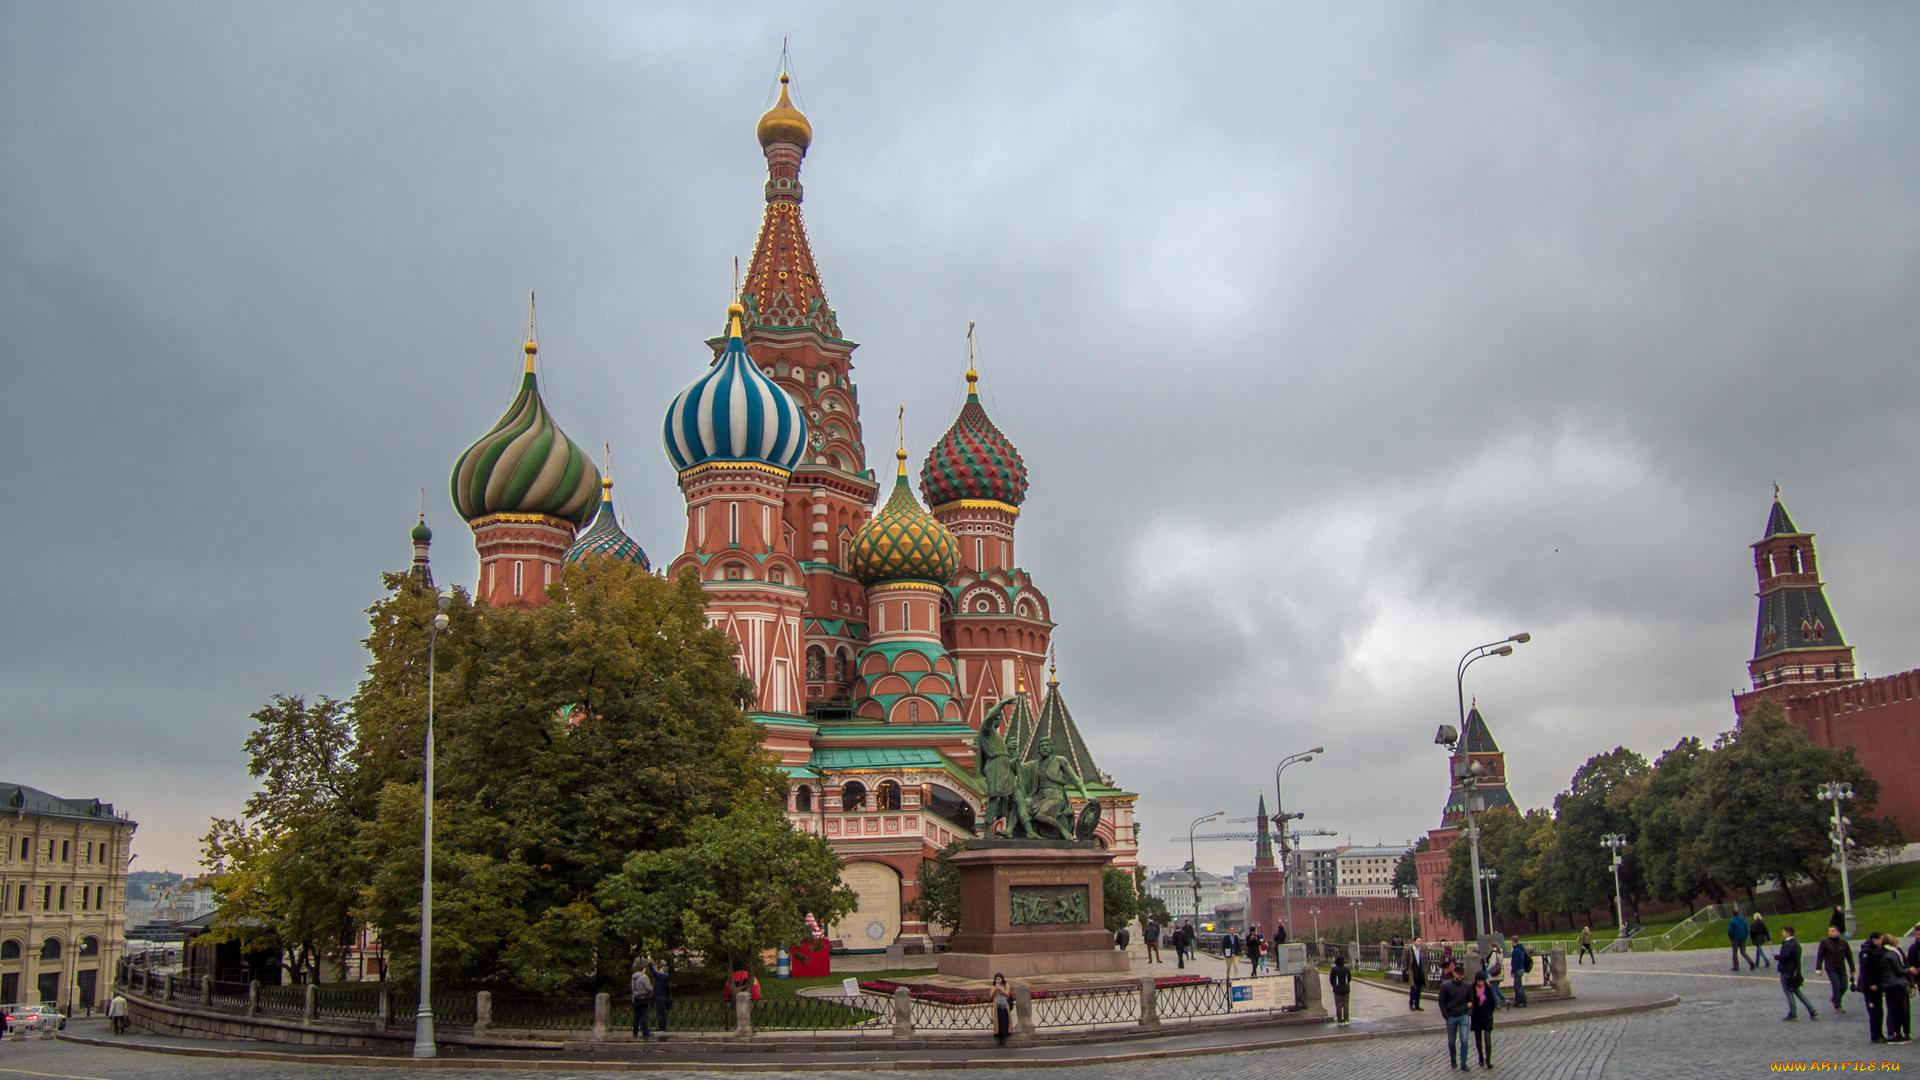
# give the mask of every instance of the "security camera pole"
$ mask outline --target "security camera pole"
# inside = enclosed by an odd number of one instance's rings
[[[1473,814],[1474,792],[1484,767],[1470,758],[1461,763],[1452,779],[1461,786],[1465,828],[1470,844],[1471,868],[1470,887],[1472,891],[1476,942],[1484,953],[1487,936],[1480,900],[1481,869],[1478,842],[1478,833]],[[1520,632],[1498,641],[1477,646],[1464,654],[1456,668],[1456,689],[1460,729],[1456,732],[1449,726],[1443,724],[1435,742],[1448,747],[1450,755],[1466,752],[1467,722],[1463,684],[1465,671],[1472,663],[1489,656],[1511,656],[1515,645],[1530,642],[1530,633]]]
[[[1838,853],[1843,891],[1845,932],[1850,939],[1856,934],[1857,926],[1851,899],[1848,857],[1848,849],[1853,843],[1845,834],[1850,821],[1843,813],[1841,803],[1852,799],[1854,794],[1851,784],[1834,780],[1816,789],[1816,797],[1832,804],[1831,823],[1833,827],[1830,838]]]

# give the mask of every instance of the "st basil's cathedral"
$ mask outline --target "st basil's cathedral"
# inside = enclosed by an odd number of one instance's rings
[[[803,219],[800,171],[813,136],[810,121],[792,104],[784,72],[777,103],[759,119],[757,134],[767,165],[764,217],[737,300],[728,308],[724,333],[706,342],[713,360],[667,407],[662,440],[687,505],[685,539],[665,573],[697,575],[708,595],[708,619],[738,644],[736,660],[758,692],[749,715],[788,781],[787,818],[795,828],[825,837],[846,864],[843,880],[859,894],[859,908],[829,931],[850,950],[925,944],[929,927],[913,913],[922,861],[975,832],[985,796],[975,771],[975,736],[988,710],[1009,697],[1006,729],[1014,745],[1032,750],[1044,738],[1071,761],[1103,808],[1095,839],[1129,870],[1137,863],[1136,797],[1098,768],[1067,707],[1051,657],[1051,603],[1015,560],[1016,533],[1030,480],[1022,456],[982,406],[971,360],[965,405],[920,464],[916,498],[904,443],[896,448],[890,489],[868,464],[849,340],[825,294]],[[528,336],[521,389],[498,424],[458,458],[451,480],[453,504],[472,529],[481,567],[475,595],[493,605],[539,605],[565,562],[610,557],[653,568],[613,511],[612,482],[557,425],[540,394],[532,333]],[[427,574],[425,520],[414,531],[415,573]]]

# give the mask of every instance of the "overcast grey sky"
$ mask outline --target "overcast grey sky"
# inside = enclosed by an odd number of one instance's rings
[[[1247,817],[1281,755],[1324,742],[1325,758],[1288,772],[1288,806],[1361,842],[1409,838],[1436,824],[1446,777],[1431,731],[1455,713],[1444,670],[1469,646],[1525,628],[1535,642],[1470,674],[1526,806],[1547,803],[1585,757],[1621,742],[1646,752],[1727,727],[1753,637],[1751,559],[1776,480],[1800,526],[1816,531],[1831,601],[1868,674],[1919,666],[1914,325],[1920,304],[1920,8],[1910,4],[729,5],[726,10],[628,5],[0,3],[0,293],[14,505],[0,522],[0,778],[113,801],[139,818],[139,869],[192,868],[208,817],[235,813],[250,787],[241,750],[250,712],[274,692],[350,694],[379,570],[404,567],[418,489],[426,487],[439,578],[471,583],[477,560],[446,495],[450,465],[511,399],[528,289],[539,290],[545,397],[565,430],[586,447],[610,438],[626,525],[659,562],[675,553],[685,519],[657,434],[665,403],[698,372],[761,213],[764,166],[753,133],[790,35],[797,97],[817,131],[803,174],[812,244],[855,356],[870,433],[903,401],[915,460],[959,407],[966,321],[976,318],[989,408],[1032,468],[1020,559],[1054,601],[1063,686],[1102,766],[1137,792],[1150,862],[1179,862],[1178,826],[1214,808]],[[1204,851],[1210,869],[1251,857],[1238,843]]]

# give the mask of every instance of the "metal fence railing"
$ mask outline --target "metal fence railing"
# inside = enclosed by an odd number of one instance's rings
[[[491,1025],[495,1028],[530,1030],[587,1030],[593,1027],[594,997],[523,997],[494,995],[491,1005]],[[436,1019],[439,1015],[438,994],[436,998]]]
[[[1140,992],[1136,986],[1080,992],[1065,991],[1052,993],[1032,1001],[1035,1025],[1040,1028],[1063,1027],[1093,1027],[1116,1024],[1137,1024],[1140,1017]]]
[[[915,999],[912,1006],[912,1021],[916,1030],[942,1031],[991,1031],[995,1024],[994,1009],[987,1003],[959,1005],[946,1004]]]
[[[300,1018],[304,1016],[306,987],[302,985],[262,985],[258,991],[258,1010],[261,1014],[283,1017]]]
[[[243,1010],[246,1006],[248,998],[249,984],[232,982],[214,981],[211,984],[211,996],[212,1004],[217,1007],[238,1010]]]
[[[315,986],[317,1014],[322,1018],[358,1020],[374,1020],[378,1014],[380,984],[368,983],[346,983],[342,984],[319,984]]]
[[[1164,1019],[1187,1019],[1228,1014],[1231,1010],[1228,985],[1221,982],[1181,984],[1159,987],[1156,992],[1157,1014]]]
[[[757,1030],[891,1030],[895,1003],[891,996],[862,993],[854,996],[820,996],[768,997],[751,1005],[752,1025]]]

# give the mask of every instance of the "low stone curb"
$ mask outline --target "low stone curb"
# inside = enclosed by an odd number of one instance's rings
[[[950,1059],[934,1058],[882,1057],[824,1061],[797,1059],[750,1061],[651,1058],[594,1060],[515,1059],[456,1056],[428,1059],[320,1051],[301,1052],[155,1044],[61,1033],[59,1039],[88,1046],[233,1060],[256,1060],[293,1063],[322,1061],[337,1064],[385,1068],[456,1068],[501,1070],[599,1072],[648,1071],[784,1071],[826,1067],[859,1071],[1068,1067],[1205,1056],[1342,1042],[1438,1036],[1440,1028],[1370,1032],[1338,1031],[1293,1034],[1214,1046],[1131,1049],[1108,1054],[1087,1054],[1064,1057],[1002,1056],[1002,1052],[990,1050],[978,1057]],[[1677,994],[1628,1002],[1502,1018],[1501,1028],[1590,1020],[1667,1008],[1681,1003]]]

